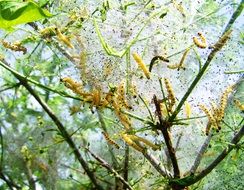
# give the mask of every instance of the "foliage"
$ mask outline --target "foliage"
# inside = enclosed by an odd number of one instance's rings
[[[35,21],[52,16],[47,10],[43,9],[37,5],[34,1],[27,1],[25,2],[21,1],[4,0],[0,1],[0,28],[7,29],[11,28],[19,24],[27,23]]]
[[[168,3],[160,1],[79,1],[30,1],[0,1],[0,28],[12,29],[12,33],[1,32],[0,59],[0,144],[1,148],[0,167],[1,189],[147,189],[237,189],[243,185],[243,180],[239,180],[243,166],[243,108],[243,63],[240,57],[243,50],[243,29],[239,25],[237,10],[243,10],[242,4],[237,4],[230,1],[172,1]],[[220,159],[214,167],[210,167],[220,154]],[[225,30],[226,23],[230,23],[231,30]]]

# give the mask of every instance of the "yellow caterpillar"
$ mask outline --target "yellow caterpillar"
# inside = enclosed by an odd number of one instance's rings
[[[221,49],[225,44],[228,40],[229,38],[230,40],[230,36],[232,31],[231,29],[227,31],[226,31],[222,37],[218,40],[214,46],[213,44],[213,48],[217,51]]]
[[[227,88],[224,92],[221,97],[221,100],[219,108],[219,115],[217,116],[218,120],[222,120],[224,117],[224,112],[227,105],[227,103],[228,95],[233,91],[233,87],[231,86]]]
[[[171,84],[167,78],[164,78],[164,82],[166,87],[166,89],[168,93],[168,98],[169,102],[168,111],[171,112],[172,112],[172,109],[175,103],[176,103],[176,99],[172,88]]]
[[[75,93],[87,99],[84,100],[87,101],[91,101],[93,96],[93,94],[84,92],[83,89],[83,88],[82,84],[79,83],[73,80],[73,79],[69,77],[65,77],[59,80],[62,82],[63,82],[66,87],[70,89]]]
[[[145,143],[143,144],[147,145],[153,149],[154,151],[159,150],[161,149],[159,145],[156,145],[149,141],[141,137],[134,135],[127,135],[129,138],[135,142],[137,141],[140,142]]]
[[[107,133],[103,131],[102,133],[105,138],[109,144],[113,145],[114,146],[118,149],[121,147],[113,140],[109,137],[108,133]]]
[[[118,86],[117,93],[118,93],[117,96],[117,100],[119,104],[123,107],[128,108],[126,109],[130,109],[132,108],[128,103],[126,100],[125,95],[125,89],[124,82],[123,82]]]
[[[27,49],[23,46],[22,46],[20,42],[16,42],[12,44],[3,40],[2,39],[2,44],[5,48],[15,51],[22,51],[24,55],[25,53],[26,55]]]
[[[180,70],[181,69],[185,69],[184,64],[184,62],[188,53],[190,50],[190,48],[187,48],[182,57],[179,63],[178,64],[168,65],[166,66],[170,69],[176,69]]]
[[[67,46],[73,49],[74,47],[71,43],[69,39],[64,35],[60,32],[60,31],[57,27],[54,29],[58,39],[61,41]]]
[[[242,111],[244,111],[244,104],[240,104],[242,103],[238,100],[236,99],[234,99],[234,102],[237,108],[238,108]]]
[[[115,113],[124,127],[125,127],[126,130],[130,130],[131,128],[131,122],[129,118],[124,114],[122,113],[118,104],[114,101],[112,101],[112,105],[114,109]]]
[[[143,70],[144,73],[148,80],[149,78],[150,80],[150,73],[142,59],[137,53],[133,53],[132,55],[134,59],[142,70]]]
[[[185,103],[185,107],[186,117],[189,118],[190,118],[191,112],[191,108],[190,104],[186,101]]]
[[[144,149],[136,144],[127,134],[123,134],[121,135],[123,139],[128,145],[132,147],[138,151],[143,153],[144,151]]]
[[[209,133],[210,127],[213,126],[215,128],[217,128],[217,123],[213,115],[212,114],[204,105],[200,104],[198,105],[203,112],[207,115],[209,122],[206,129],[206,135],[210,134]]]
[[[200,31],[198,34],[201,40],[200,42],[196,37],[193,37],[193,41],[197,47],[202,48],[206,48],[207,46],[206,39]]]

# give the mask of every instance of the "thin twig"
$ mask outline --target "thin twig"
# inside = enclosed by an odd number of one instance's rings
[[[212,129],[209,134],[205,140],[202,146],[201,145],[201,149],[200,149],[196,158],[193,165],[190,170],[190,173],[193,174],[195,173],[198,167],[199,166],[204,153],[206,150],[211,140],[212,136]]]
[[[86,149],[92,156],[93,157],[104,167],[115,175],[115,177],[119,179],[128,189],[133,190],[133,189],[128,182],[124,180],[124,178],[120,175],[119,174],[117,171],[104,160],[100,157],[98,156],[88,149]]]
[[[162,165],[154,156],[150,154],[145,150],[143,153],[143,154],[145,157],[152,165],[162,176],[171,178],[173,177],[170,171],[169,172],[166,168],[165,169]]]

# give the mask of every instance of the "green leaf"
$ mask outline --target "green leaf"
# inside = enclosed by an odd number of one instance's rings
[[[8,30],[12,28],[17,25],[31,22],[35,21],[52,16],[52,14],[38,6],[35,2],[31,1],[24,2],[9,0],[2,0],[4,1],[0,1],[0,28],[6,29]]]

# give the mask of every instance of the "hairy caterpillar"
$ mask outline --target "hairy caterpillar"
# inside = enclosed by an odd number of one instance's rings
[[[150,73],[152,70],[152,68],[154,64],[157,60],[160,60],[165,62],[169,62],[169,59],[166,58],[162,56],[157,56],[153,57],[150,63],[149,70]]]
[[[236,99],[234,99],[234,102],[237,108],[238,108],[242,111],[244,111],[244,104],[240,104],[242,103],[238,100]]]
[[[232,92],[233,88],[232,86],[231,86],[227,88],[224,92],[221,97],[221,100],[219,108],[219,115],[217,116],[218,120],[222,120],[224,117],[224,112],[227,105],[227,103],[228,95]]]
[[[102,133],[108,143],[114,146],[118,149],[121,147],[113,140],[109,137],[108,133],[107,133],[103,131]]]
[[[201,40],[200,42],[196,37],[193,37],[193,41],[197,47],[202,48],[206,48],[207,46],[206,39],[200,31],[198,34]]]
[[[150,80],[150,73],[147,68],[141,57],[136,53],[134,53],[132,54],[134,59],[142,70],[143,70],[144,73],[148,80],[149,78]]]
[[[164,102],[160,103],[160,108],[162,115],[163,116],[167,116],[168,112],[167,111],[166,106]]]
[[[229,38],[230,40],[230,36],[232,31],[230,28],[229,30],[224,33],[224,35],[211,47],[215,49],[215,51],[219,51],[225,44],[228,40]]]
[[[73,80],[73,79],[69,77],[65,77],[59,80],[62,82],[63,82],[66,87],[70,89],[75,93],[84,97],[86,101],[91,101],[91,99],[93,95],[90,93],[83,92],[83,88],[82,84],[79,83]]]
[[[171,84],[167,78],[164,78],[164,82],[166,87],[166,89],[168,93],[168,98],[169,102],[168,111],[171,112],[172,112],[172,109],[175,103],[176,103],[176,99],[172,88]]]
[[[41,30],[40,31],[41,36],[44,38],[50,38],[55,35],[55,28],[57,27],[53,26],[49,26],[51,27],[47,27]]]
[[[132,108],[128,103],[125,98],[125,86],[123,81],[118,87],[117,92],[118,92],[117,99],[118,103],[123,107],[127,108],[128,109],[132,109]]]
[[[123,134],[121,135],[123,139],[128,145],[132,147],[138,151],[143,153],[144,151],[144,149],[136,144],[127,134]]]
[[[97,108],[100,104],[101,100],[101,94],[100,90],[95,89],[94,91],[93,89],[93,100],[92,104],[96,106]]]
[[[138,93],[137,92],[137,88],[135,84],[132,84],[129,89],[130,94],[134,97],[132,98],[136,98]]]
[[[73,49],[74,47],[71,43],[69,39],[64,35],[63,35],[57,27],[54,28],[56,29],[54,29],[57,36],[60,41],[61,41],[67,46]]]
[[[114,109],[115,113],[124,127],[125,127],[126,130],[130,130],[131,128],[131,123],[129,118],[120,111],[120,108],[118,104],[114,101],[112,101],[112,105]]]
[[[186,16],[184,12],[185,12],[183,7],[182,6],[182,2],[178,4],[177,4],[175,0],[172,0],[174,6],[182,15],[184,18]]]
[[[184,62],[188,53],[190,50],[190,48],[187,48],[182,57],[179,63],[178,64],[168,65],[166,66],[170,69],[176,69],[180,70],[181,69],[185,69],[184,64]]]
[[[191,112],[191,108],[190,104],[186,101],[185,103],[185,107],[186,117],[189,118],[190,118]]]
[[[2,43],[5,48],[15,51],[22,51],[24,55],[25,53],[26,55],[27,49],[23,46],[22,46],[20,42],[18,42],[12,43],[12,44],[3,40],[2,39]]]
[[[154,151],[159,150],[162,148],[158,145],[156,145],[149,141],[141,137],[134,135],[127,135],[129,138],[135,142],[137,141],[140,142],[145,143],[143,144],[147,145],[153,149]]]
[[[201,110],[207,115],[209,122],[207,125],[206,131],[206,135],[208,135],[211,125],[212,126],[215,128],[217,128],[217,124],[215,119],[211,112],[204,106],[204,105],[200,104],[198,105]]]

